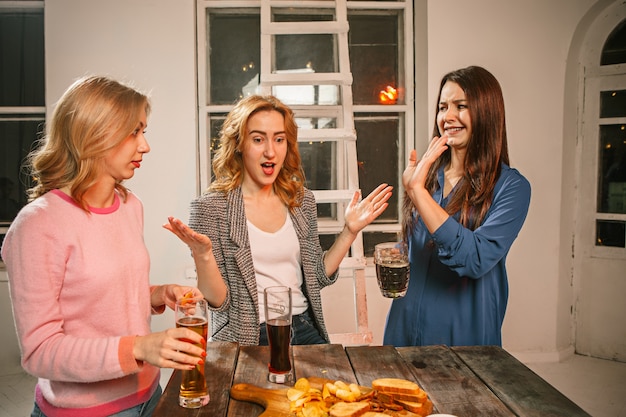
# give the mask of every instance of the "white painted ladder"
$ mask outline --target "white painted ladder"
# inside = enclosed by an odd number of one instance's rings
[[[291,0],[261,0],[261,66],[259,84],[260,94],[272,94],[274,86],[303,85],[315,86],[326,85],[336,85],[340,93],[340,103],[335,106],[307,106],[291,106],[297,116],[308,117],[321,111],[332,112],[337,121],[335,129],[299,129],[299,142],[333,141],[337,142],[336,157],[338,161],[344,160],[344,169],[337,172],[337,190],[313,190],[317,203],[337,203],[337,221],[327,224],[319,223],[320,233],[339,233],[343,225],[343,218],[346,205],[352,198],[353,194],[359,187],[356,144],[356,133],[354,125],[352,95],[352,75],[349,61],[347,6],[346,0],[324,1]],[[273,36],[292,34],[334,34],[337,40],[339,72],[329,73],[301,72],[272,72],[272,61],[275,54]],[[347,345],[358,345],[371,344],[372,334],[368,326],[365,274],[365,263],[362,234],[360,232],[351,248],[351,254],[343,260],[340,268],[344,271],[351,271],[354,284],[354,294],[356,330],[352,333],[331,334],[331,342]],[[327,9],[334,5],[336,21],[284,22],[272,22],[272,7],[289,8],[301,8],[322,7]]]

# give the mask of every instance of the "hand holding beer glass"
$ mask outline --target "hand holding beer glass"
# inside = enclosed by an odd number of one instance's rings
[[[175,314],[176,320],[176,327],[185,327],[201,335],[204,340],[204,346],[197,344],[195,345],[204,348],[206,345],[208,330],[208,308],[207,301],[202,298],[182,298],[176,302]],[[209,403],[209,396],[205,376],[205,369],[203,361],[202,364],[198,364],[193,370],[185,370],[181,371],[181,381],[179,397],[179,405],[185,408],[199,408]]]
[[[266,326],[270,351],[269,373],[268,378],[270,382],[279,383],[285,383],[292,380],[290,353],[291,327],[292,311],[291,288],[283,286],[275,286],[264,289],[264,310],[266,322]]]
[[[400,298],[405,295],[408,287],[410,273],[410,269],[407,244],[404,242],[387,242],[375,245],[374,262],[375,260],[378,284],[383,296],[389,298]]]

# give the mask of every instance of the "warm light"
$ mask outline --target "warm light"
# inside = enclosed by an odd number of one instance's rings
[[[382,104],[396,104],[397,98],[398,98],[398,94],[397,89],[391,86],[386,86],[385,90],[381,90],[379,94],[379,102]]]

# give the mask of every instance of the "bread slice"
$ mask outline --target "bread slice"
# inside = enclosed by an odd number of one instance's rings
[[[391,394],[405,394],[418,395],[422,391],[418,384],[414,382],[408,380],[396,378],[380,378],[372,381],[372,388],[378,391]]]
[[[360,417],[389,417],[389,414],[379,412],[371,411],[367,411]]]
[[[368,402],[338,402],[331,407],[329,411],[330,417],[359,417],[370,410],[370,406]]]
[[[417,414],[421,416],[428,416],[432,411],[432,403],[429,401],[424,402],[424,403],[408,401],[403,400],[395,399],[395,402],[401,405],[407,410]]]
[[[394,400],[402,400],[406,401],[420,403],[424,403],[428,401],[428,397],[425,391],[421,390],[418,394],[394,393],[388,393]]]

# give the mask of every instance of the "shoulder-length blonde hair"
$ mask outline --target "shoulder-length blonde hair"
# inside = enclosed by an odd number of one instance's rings
[[[138,124],[138,116],[143,109],[147,116],[151,110],[148,97],[132,88],[106,77],[96,76],[88,76],[75,81],[65,92],[57,104],[40,147],[28,156],[32,176],[37,185],[27,191],[31,201],[49,191],[69,186],[71,196],[84,210],[89,211],[84,196],[87,190],[94,184],[104,156],[131,134]],[[128,190],[119,182],[115,186],[125,200]]]
[[[300,205],[302,201],[305,177],[302,168],[300,155],[297,142],[297,126],[291,109],[274,96],[267,96],[253,95],[240,100],[228,114],[223,124],[220,134],[220,146],[215,155],[212,166],[215,177],[214,182],[210,185],[209,190],[227,192],[236,188],[241,185],[243,178],[243,162],[242,153],[247,132],[248,119],[256,113],[262,111],[276,111],[283,115],[287,146],[287,153],[283,166],[278,175],[274,184],[274,191],[285,204],[291,209]]]
[[[472,230],[478,228],[484,219],[491,205],[495,186],[501,172],[502,164],[509,164],[504,102],[502,91],[497,79],[487,70],[478,66],[472,66],[447,73],[441,80],[433,130],[433,137],[441,135],[437,123],[437,115],[443,86],[448,82],[457,83],[465,93],[471,118],[472,128],[472,135],[469,140],[464,162],[464,174],[445,209],[449,215],[460,212],[460,224]],[[451,158],[451,152],[448,148],[431,167],[426,182],[426,187],[433,194],[439,185],[437,180],[438,170],[448,164]],[[409,235],[414,225],[412,217],[412,203],[405,194],[403,212],[404,232],[405,236]]]

